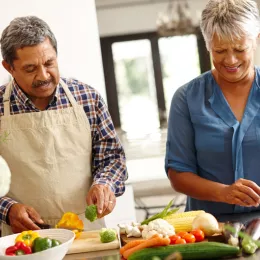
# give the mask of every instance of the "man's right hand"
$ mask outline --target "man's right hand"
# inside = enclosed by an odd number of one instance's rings
[[[42,220],[40,215],[37,213],[35,209],[29,206],[23,204],[17,203],[13,204],[9,210],[8,217],[9,223],[11,227],[13,233],[18,233],[27,230],[37,230],[41,229],[33,222],[43,223],[43,220]]]

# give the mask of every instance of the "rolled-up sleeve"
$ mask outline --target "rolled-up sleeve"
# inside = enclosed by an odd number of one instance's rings
[[[196,152],[194,142],[194,132],[191,120],[188,106],[187,101],[187,97],[188,85],[184,85],[184,86],[178,89],[175,93],[172,100],[169,117],[168,124],[168,133],[166,147],[165,166],[165,170],[167,174],[169,168],[182,172],[190,172],[197,173],[197,167]]]

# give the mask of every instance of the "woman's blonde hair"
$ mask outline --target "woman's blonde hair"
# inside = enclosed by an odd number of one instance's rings
[[[256,40],[258,35],[259,35],[260,29],[259,10],[256,2],[252,0],[210,0],[202,12],[200,25],[203,36],[206,43],[206,46],[209,51],[211,50],[211,42],[215,33],[219,38],[226,39],[232,41],[235,39],[239,39],[244,36]]]

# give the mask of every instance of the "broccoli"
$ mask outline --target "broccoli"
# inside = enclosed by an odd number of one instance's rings
[[[94,222],[97,218],[97,206],[95,205],[89,205],[88,207],[87,205],[85,212],[85,216],[90,222]]]
[[[107,228],[109,229],[105,228],[102,228],[99,234],[100,234],[100,239],[102,243],[106,243],[111,242],[115,240],[117,236],[116,231],[113,229]]]

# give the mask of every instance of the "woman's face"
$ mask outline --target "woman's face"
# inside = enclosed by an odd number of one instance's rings
[[[215,34],[212,41],[211,50],[212,57],[214,66],[219,77],[226,81],[231,82],[237,82],[245,78],[252,73],[254,66],[253,62],[254,60],[254,52],[256,47],[256,43],[251,39],[244,37],[240,39],[235,40],[231,42],[225,39],[221,39]]]

